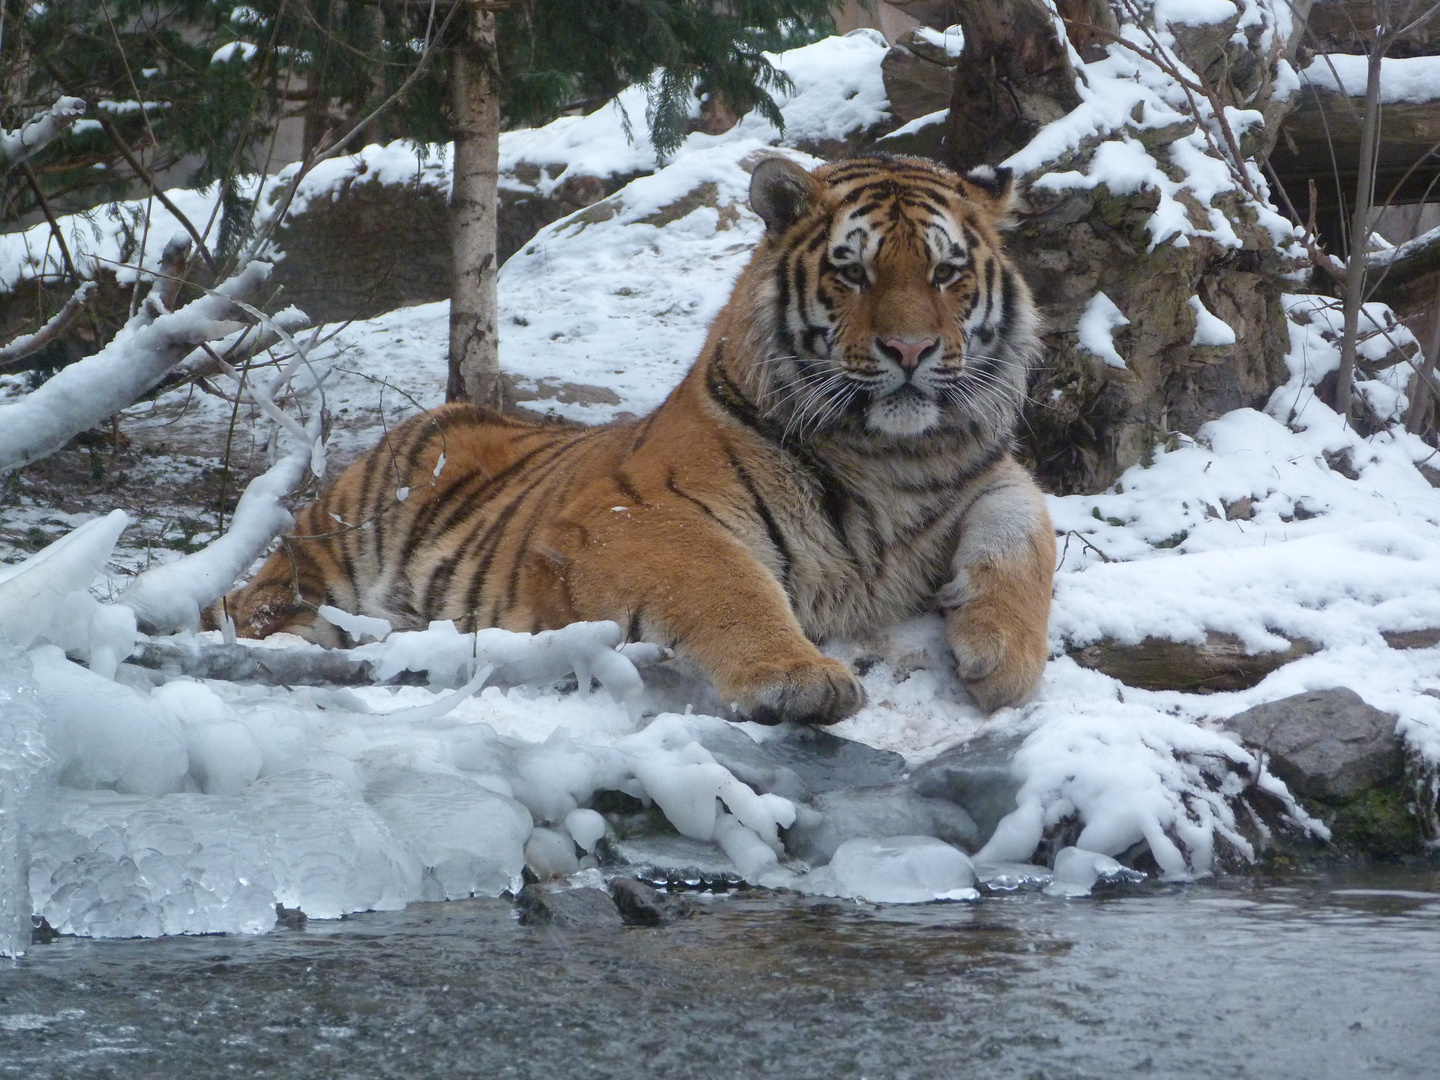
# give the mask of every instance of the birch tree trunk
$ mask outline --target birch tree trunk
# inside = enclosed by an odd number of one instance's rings
[[[451,52],[450,93],[454,135],[454,159],[451,210],[452,287],[447,400],[466,400],[500,409],[506,407],[506,394],[498,363],[496,267],[498,159],[501,114],[497,75],[495,13],[472,1],[462,41]]]

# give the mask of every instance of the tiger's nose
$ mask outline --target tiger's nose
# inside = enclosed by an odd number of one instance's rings
[[[918,366],[934,349],[937,344],[937,339],[932,337],[913,341],[905,338],[894,337],[877,341],[880,352],[886,357],[896,362],[907,374],[913,372]]]

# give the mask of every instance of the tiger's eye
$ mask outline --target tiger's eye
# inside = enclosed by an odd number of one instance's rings
[[[857,263],[849,263],[839,267],[837,271],[840,277],[845,281],[854,285],[864,285],[868,279],[864,267]]]
[[[935,286],[941,287],[954,281],[960,274],[959,268],[949,263],[940,263],[934,270],[932,279]]]

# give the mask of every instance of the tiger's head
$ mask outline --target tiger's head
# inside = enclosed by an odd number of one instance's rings
[[[753,172],[749,200],[768,230],[752,267],[758,274],[754,327],[765,370],[759,382],[759,405],[798,438],[847,428],[874,437],[901,439],[960,432],[987,442],[1009,437],[1024,399],[1027,369],[1038,345],[1034,305],[1024,281],[1002,253],[999,232],[1013,200],[1010,171],[982,166],[962,176],[924,159],[875,157],[841,160],[809,172],[784,157],[763,160]]]

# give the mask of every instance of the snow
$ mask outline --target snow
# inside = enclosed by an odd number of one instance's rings
[[[426,672],[430,685],[339,689],[245,685],[158,674],[124,664],[137,639],[131,604],[153,622],[183,626],[280,522],[277,498],[311,459],[286,449],[253,402],[241,404],[240,425],[274,465],[241,507],[235,550],[168,562],[131,583],[140,555],[125,515],[55,517],[80,528],[27,561],[0,570],[0,951],[19,951],[30,909],[62,932],[104,936],[267,931],[280,904],[316,917],[515,889],[525,866],[544,876],[590,872],[610,823],[589,805],[598,791],[622,792],[643,801],[741,877],[765,886],[885,903],[978,898],[977,886],[1079,895],[1126,873],[1113,860],[1143,840],[1171,880],[1210,874],[1220,846],[1245,854],[1234,798],[1252,783],[1275,795],[1301,826],[1324,833],[1223,726],[1228,715],[1292,693],[1343,685],[1397,717],[1397,730],[1422,759],[1440,764],[1440,649],[1391,650],[1381,632],[1440,626],[1440,497],[1416,466],[1434,451],[1398,427],[1413,340],[1380,305],[1366,305],[1360,393],[1382,428],[1362,438],[1314,396],[1314,385],[1337,364],[1338,310],[1319,297],[1290,297],[1289,379],[1262,409],[1241,409],[1159,447],[1106,492],[1049,499],[1062,548],[1050,633],[1053,660],[1033,701],[985,718],[957,682],[939,618],[924,615],[824,650],[863,669],[869,704],[833,733],[902,755],[911,768],[984,732],[1015,737],[1016,807],[973,852],[957,839],[965,822],[924,816],[887,793],[809,806],[770,790],[711,748],[721,733],[761,744],[778,732],[683,710],[685,694],[650,677],[660,649],[626,644],[614,624],[583,624],[540,635],[462,634],[448,623],[405,634],[333,611],[326,616],[368,642],[354,650],[383,673]],[[775,133],[751,117],[723,136],[693,135],[662,169],[645,146],[620,140],[618,114],[607,110],[506,137],[507,161],[561,166],[555,175],[645,173],[608,198],[544,229],[500,273],[502,364],[550,412],[591,423],[653,408],[682,376],[762,228],[745,205],[748,160],[773,149]],[[447,306],[432,303],[321,331],[309,354],[334,422],[328,452],[342,462],[374,444],[383,428],[443,397]],[[1196,641],[1224,632],[1261,651],[1304,637],[1317,651],[1278,670],[1252,689],[1204,696],[1139,690],[1077,665],[1065,651],[1103,638]],[[846,132],[885,114],[875,37],[855,34],[784,55],[798,92],[786,102],[789,143]],[[1205,205],[1233,190],[1233,178],[1195,132],[1155,150],[1135,138],[1113,142],[1054,183],[1191,194]],[[1036,140],[1058,154],[1088,132],[1163,128],[1181,117],[1152,73],[1117,51],[1090,68],[1090,98]],[[132,438],[203,442],[229,421],[229,402],[174,392],[121,418]],[[445,157],[394,144],[365,151],[307,179],[302,198],[328,198],[357,175],[445,183]],[[1098,293],[1077,328],[1084,348],[1123,367],[1112,337],[1126,316]],[[810,866],[786,850],[786,833],[820,817],[833,825],[829,863]],[[1029,864],[1046,829],[1073,817],[1079,834],[1050,870]],[[1223,229],[1167,219],[1164,198],[1150,231],[1156,244]],[[0,281],[38,272],[12,235],[0,239]],[[1223,346],[1228,328],[1195,297],[1196,345]],[[209,196],[175,191],[176,201],[204,219]],[[302,646],[280,636],[255,649]],[[1356,480],[1329,466],[1343,454]]]
[[[1381,62],[1380,104],[1420,104],[1436,100],[1440,95],[1440,57],[1422,56],[1406,58],[1385,57]],[[1322,54],[1315,57],[1299,74],[1301,83],[1320,90],[1342,93],[1350,97],[1364,98],[1368,80],[1368,57],[1356,55]]]
[[[1237,8],[1231,0],[1156,0],[1153,11],[1156,25],[1181,24],[1195,26],[1217,24],[1238,16]]]
[[[945,55],[952,58],[958,58],[963,55],[964,45],[964,29],[958,25],[948,26],[942,31],[922,25],[915,28],[914,33],[921,39],[931,45],[944,51]]]
[[[1195,295],[1186,302],[1195,314],[1196,326],[1191,342],[1192,346],[1224,347],[1234,345],[1237,339],[1234,329],[1206,308],[1199,296]]]
[[[1104,361],[1109,366],[1125,369],[1127,365],[1114,346],[1112,333],[1119,327],[1129,325],[1130,321],[1104,292],[1097,292],[1087,304],[1077,324],[1076,330],[1081,348]]]

